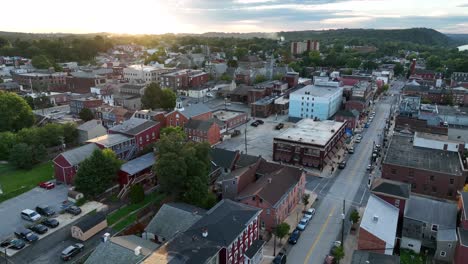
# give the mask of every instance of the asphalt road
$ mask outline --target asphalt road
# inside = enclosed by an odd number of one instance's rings
[[[368,173],[366,170],[368,164],[370,164],[370,158],[374,142],[379,142],[381,139],[386,120],[390,112],[391,106],[396,100],[397,96],[387,96],[376,103],[375,108],[376,116],[368,129],[364,130],[362,142],[355,145],[355,153],[349,156],[346,168],[338,172],[333,179],[312,179],[307,184],[308,189],[316,191],[319,195],[319,202],[316,214],[302,235],[298,243],[289,250],[288,255],[288,262],[293,263],[309,263],[316,264],[323,263],[325,257],[329,252],[334,240],[340,240],[341,236],[342,216],[343,200],[345,200],[345,214],[349,213],[350,207],[362,206],[366,204],[369,194],[367,187]],[[398,94],[398,90],[403,83],[395,82],[394,86],[389,93],[393,93]]]

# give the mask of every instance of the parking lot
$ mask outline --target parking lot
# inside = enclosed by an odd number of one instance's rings
[[[0,204],[0,240],[13,234],[15,230],[31,223],[21,218],[20,214],[22,210],[27,209],[35,210],[37,205],[47,205],[58,212],[63,201],[67,200],[67,187],[64,185],[58,185],[53,189],[47,190],[37,187],[27,192],[6,201]]]
[[[245,153],[245,128],[247,128],[247,154],[256,156],[260,155],[267,160],[272,160],[273,144],[273,138],[283,132],[284,130],[293,125],[293,123],[288,123],[285,115],[276,117],[274,115],[264,119],[260,118],[265,123],[254,127],[250,125],[254,120],[250,120],[247,124],[236,128],[241,131],[241,134],[236,137],[226,140],[217,145],[217,148],[222,148],[232,150],[238,150]],[[275,129],[275,126],[280,123],[284,123],[284,127],[280,130]]]

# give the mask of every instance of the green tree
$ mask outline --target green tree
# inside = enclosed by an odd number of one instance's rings
[[[14,145],[10,152],[9,161],[11,164],[17,168],[22,169],[31,169],[34,163],[34,157],[33,150],[31,147],[24,143],[20,143],[15,145]]]
[[[362,68],[368,70],[373,70],[378,68],[378,64],[375,62],[371,60],[368,60],[364,62],[363,61]]]
[[[255,84],[261,83],[267,81],[267,78],[263,75],[260,74],[256,76],[255,79]]]
[[[302,201],[304,205],[304,209],[306,209],[308,204],[309,204],[309,202],[310,194],[306,193],[304,193],[302,197]]]
[[[359,68],[362,62],[359,58],[353,58],[349,60],[348,60],[346,64],[346,67],[353,68]]]
[[[228,60],[227,65],[230,67],[237,68],[238,66],[238,62],[235,60]]]
[[[248,50],[245,48],[236,48],[234,52],[234,53],[238,60],[247,55],[248,54]]]
[[[145,88],[144,93],[141,99],[142,105],[144,108],[151,109],[157,109],[161,107],[162,101],[162,90],[159,85],[159,84],[153,82],[153,83],[150,84]]]
[[[161,93],[161,103],[160,108],[167,109],[174,109],[176,102],[177,96],[173,90],[169,89],[163,89]]]
[[[447,94],[444,98],[443,100],[443,104],[448,105],[453,105],[453,97],[451,95]]]
[[[94,118],[94,113],[88,108],[84,108],[80,111],[79,115],[80,119],[81,119],[86,122],[94,119],[95,117]]]
[[[90,157],[86,159],[81,163],[76,175],[74,183],[78,191],[82,192],[87,197],[95,197],[100,194],[101,194],[115,183],[117,179],[117,173],[120,167],[121,163],[117,158],[114,152],[108,149],[103,150],[95,150]]]
[[[38,55],[32,57],[31,62],[34,67],[40,69],[47,69],[54,66],[54,64],[55,64],[51,58],[45,55]]]
[[[384,92],[388,91],[389,87],[389,85],[388,84],[384,84],[382,87],[383,92]]]
[[[225,81],[232,81],[232,77],[227,74],[223,74],[220,78],[220,80]]]
[[[358,223],[360,219],[360,216],[358,211],[357,210],[353,210],[350,215],[350,221],[352,221],[354,223]]]
[[[15,134],[11,132],[0,132],[0,160],[8,160],[9,156],[10,156],[10,152],[13,147],[17,142],[17,138]]]
[[[426,59],[426,65],[427,69],[429,69],[434,70],[442,66],[441,60],[438,56],[432,55]]]
[[[281,80],[283,76],[282,74],[275,74],[272,79],[275,80]]]
[[[68,144],[73,145],[77,143],[78,136],[78,132],[77,127],[75,123],[66,123],[64,124],[63,125],[63,135],[64,143]]]
[[[16,94],[7,92],[0,92],[0,132],[7,131],[17,131],[25,127],[29,127],[33,125],[34,121],[34,116],[31,108],[25,100]]]
[[[145,197],[143,186],[140,184],[136,184],[131,186],[129,196],[131,203],[136,204],[141,202],[144,201]]]
[[[311,66],[318,66],[322,64],[322,60],[320,54],[320,52],[315,50],[308,53],[308,59],[310,60]]]
[[[282,223],[277,225],[274,230],[274,234],[280,239],[280,243],[285,236],[289,234],[290,229],[290,225],[285,222]]]
[[[184,139],[186,138],[186,134],[185,133],[181,127],[177,127],[167,126],[169,127],[162,128],[160,132],[161,135],[167,136],[171,134],[177,134],[177,138]]]
[[[334,261],[335,263],[339,263],[341,259],[343,259],[345,254],[344,250],[343,245],[338,246],[340,247],[334,247],[332,250],[332,256],[334,257]]]
[[[394,69],[394,74],[395,76],[399,76],[403,74],[404,72],[404,66],[400,63],[396,63]]]

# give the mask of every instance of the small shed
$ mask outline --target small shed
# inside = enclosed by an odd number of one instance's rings
[[[75,203],[79,200],[85,197],[84,196],[84,195],[80,192],[73,190],[69,190],[68,193],[68,200],[71,202]]]
[[[95,214],[86,216],[85,218],[77,223],[71,227],[71,231],[72,237],[77,239],[81,241],[85,241],[104,229],[108,226],[105,213],[100,212]]]

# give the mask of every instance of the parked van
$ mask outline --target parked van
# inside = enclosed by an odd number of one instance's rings
[[[21,217],[26,220],[28,221],[32,221],[33,222],[39,220],[41,217],[42,216],[35,211],[30,209],[26,209],[21,212]]]

